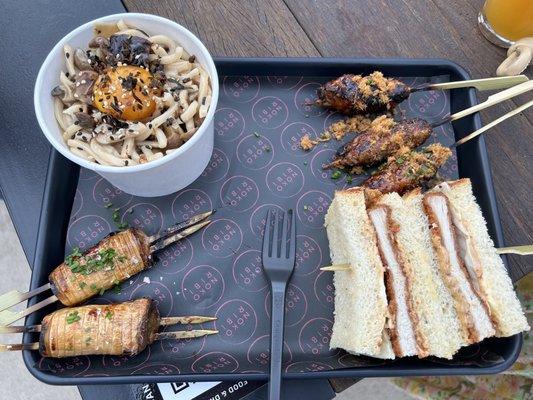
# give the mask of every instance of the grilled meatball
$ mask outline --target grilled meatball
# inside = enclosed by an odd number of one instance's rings
[[[75,254],[68,256],[64,262],[53,270],[49,276],[52,291],[58,298],[61,303],[67,306],[72,306],[80,303],[90,298],[101,291],[106,290],[149,267],[151,263],[151,258],[149,254],[149,245],[147,237],[141,230],[130,228],[123,231],[109,235],[82,255]]]
[[[367,76],[350,74],[346,74],[323,85],[317,91],[318,103],[324,106],[329,107],[337,111],[347,115],[381,112],[394,109],[396,105],[406,99],[410,95],[411,88],[402,82],[392,78],[385,78],[382,73],[377,71]]]
[[[42,356],[59,358],[83,355],[135,355],[142,351],[155,340],[155,335],[159,326],[159,314],[154,302],[146,297],[138,300],[118,304],[106,305],[89,305],[80,307],[59,309],[43,318],[39,344],[39,350]]]
[[[406,147],[401,149],[397,155],[390,157],[381,169],[364,183],[364,186],[371,189],[376,189],[384,193],[397,192],[401,194],[413,189],[436,175],[437,171],[446,161],[451,155],[451,151],[447,148],[439,144],[433,144],[420,151],[414,151]]]
[[[422,119],[417,118],[396,123],[390,118],[382,119],[382,123],[374,124],[368,129],[338,150],[335,160],[323,168],[333,168],[360,167],[369,166],[377,163],[396,153],[401,147],[405,146],[411,149],[419,146],[427,140],[432,133],[432,129],[429,123]]]

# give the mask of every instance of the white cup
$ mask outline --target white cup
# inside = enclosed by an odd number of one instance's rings
[[[124,192],[138,196],[152,197],[166,195],[177,191],[187,186],[199,177],[207,165],[212,155],[214,138],[214,115],[218,101],[219,87],[218,77],[214,61],[206,48],[196,36],[179,24],[159,16],[137,13],[122,13],[99,18],[77,28],[61,39],[53,48],[43,63],[38,74],[34,91],[34,104],[37,120],[48,141],[64,156],[82,167],[95,171]],[[209,75],[212,88],[212,101],[204,121],[192,137],[179,148],[159,159],[143,164],[122,167],[106,166],[88,161],[70,152],[62,137],[62,132],[54,116],[53,99],[51,95],[52,89],[59,84],[59,75],[61,70],[66,70],[63,53],[64,44],[86,49],[93,35],[94,22],[115,22],[121,19],[151,35],[161,34],[172,38],[190,54],[195,55],[197,60],[206,70]]]

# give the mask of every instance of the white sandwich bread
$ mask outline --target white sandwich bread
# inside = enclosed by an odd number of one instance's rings
[[[488,315],[491,325],[491,329],[485,327],[486,320],[485,316],[480,316],[482,326],[476,325],[478,329],[485,329],[477,334],[484,337],[483,332],[500,337],[510,336],[530,329],[527,322],[509,276],[501,258],[497,253],[493,242],[488,233],[486,222],[473,194],[470,179],[461,179],[456,181],[443,183],[434,188],[430,193],[445,195],[448,200],[449,211],[454,229],[459,254],[463,262],[474,292],[480,300]]]
[[[334,324],[330,347],[344,349],[351,353],[383,358],[414,356],[421,358],[431,356],[449,359],[462,347],[493,336],[510,336],[529,329],[528,325],[504,265],[489,236],[484,218],[474,196],[468,178],[442,184],[423,195],[419,188],[401,197],[396,192],[382,195],[359,188],[337,191],[326,215],[325,222],[333,264],[350,264],[350,270],[334,272],[335,300]]]
[[[396,252],[401,255],[402,263],[402,271],[405,278],[405,296],[408,301],[410,311],[409,315],[416,342],[416,356],[423,357],[431,355],[447,359],[451,359],[458,349],[465,344],[452,298],[440,275],[437,258],[431,244],[428,219],[424,212],[420,190],[416,190],[401,197],[396,193],[387,194],[379,198],[377,205],[387,207],[390,213],[389,234],[394,235],[396,243]],[[395,352],[397,356],[403,355]],[[400,336],[402,330],[400,325]]]
[[[369,220],[366,210],[364,188],[356,188],[348,190],[337,191],[325,217],[325,224],[330,247],[331,260],[335,264],[350,264],[350,271],[339,271],[334,273],[335,299],[334,324],[330,347],[344,349],[348,352],[382,358],[394,358],[391,344],[384,330],[388,316],[383,267],[376,243],[376,237]]]

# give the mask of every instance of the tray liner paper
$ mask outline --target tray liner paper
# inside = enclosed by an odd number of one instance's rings
[[[139,228],[151,235],[196,214],[213,209],[217,210],[208,227],[160,252],[154,267],[121,284],[121,294],[110,291],[88,303],[108,303],[148,296],[156,300],[162,316],[191,315],[217,316],[218,320],[200,327],[206,329],[218,329],[220,334],[201,339],[158,341],[136,357],[85,356],[66,359],[41,359],[37,367],[59,376],[103,376],[196,373],[269,373],[270,297],[268,283],[262,272],[261,259],[262,231],[268,209],[296,209],[297,233],[296,267],[287,291],[284,360],[284,372],[306,372],[388,364],[393,362],[349,355],[341,350],[329,350],[329,343],[333,321],[334,291],[331,273],[318,271],[320,267],[330,263],[324,216],[335,190],[347,186],[346,177],[336,180],[330,179],[331,172],[322,170],[321,165],[330,159],[341,144],[334,140],[317,146],[308,153],[298,147],[304,133],[316,138],[333,122],[343,117],[336,113],[306,104],[314,100],[317,86],[331,78],[288,76],[221,76],[221,93],[215,120],[215,146],[212,158],[204,173],[190,186],[174,194],[158,198],[137,198],[122,192],[93,172],[82,169],[72,211],[65,249],[66,254],[74,247],[85,249],[116,229],[112,214],[118,208],[120,221]],[[449,93],[442,91],[415,92],[398,107],[406,117],[423,117],[431,122],[439,120],[450,113]],[[499,360],[480,346],[469,347],[452,361],[434,360],[427,363],[485,364]],[[427,144],[438,141],[446,145],[454,143],[452,125],[446,124],[437,128]],[[453,157],[441,170],[441,176],[448,179],[458,178],[455,152]],[[448,76],[429,78],[405,78],[408,84],[447,81]],[[361,176],[354,178],[351,187],[365,179]],[[170,329],[185,329],[179,326]]]

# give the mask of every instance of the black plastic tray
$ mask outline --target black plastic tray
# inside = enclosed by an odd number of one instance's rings
[[[242,75],[285,76],[336,76],[346,72],[369,73],[378,69],[391,76],[430,76],[447,75],[450,80],[469,79],[467,72],[458,65],[446,60],[434,59],[366,59],[296,58],[240,59],[218,58],[216,62],[219,75],[237,76]],[[45,283],[49,272],[62,261],[64,256],[66,235],[79,176],[79,167],[71,163],[54,151],[51,155],[40,222],[31,286],[31,290]],[[440,375],[493,374],[509,368],[518,356],[522,341],[521,334],[509,338],[491,339],[484,342],[486,347],[495,351],[500,357],[498,362],[485,365],[448,365],[425,360],[401,359],[390,364],[321,371],[284,373],[285,378],[317,378]],[[472,180],[474,191],[488,224],[489,231],[496,245],[503,246],[503,239],[484,140],[480,138],[459,147],[457,155],[459,177],[468,177]],[[60,385],[113,384],[143,382],[156,382],[180,380],[205,381],[244,379],[257,380],[268,379],[268,373],[218,373],[149,375],[83,376],[58,376],[49,371],[39,370],[36,365],[39,359],[37,352],[24,351],[23,357],[29,371],[40,380],[47,383]],[[452,113],[476,104],[475,90],[461,89],[450,92],[450,109]],[[481,127],[479,114],[458,120],[453,127],[456,140]],[[46,313],[54,310],[52,306],[29,316],[25,324],[37,324]],[[24,344],[36,341],[36,334],[24,334]],[[30,300],[30,305],[42,300],[44,295]]]

